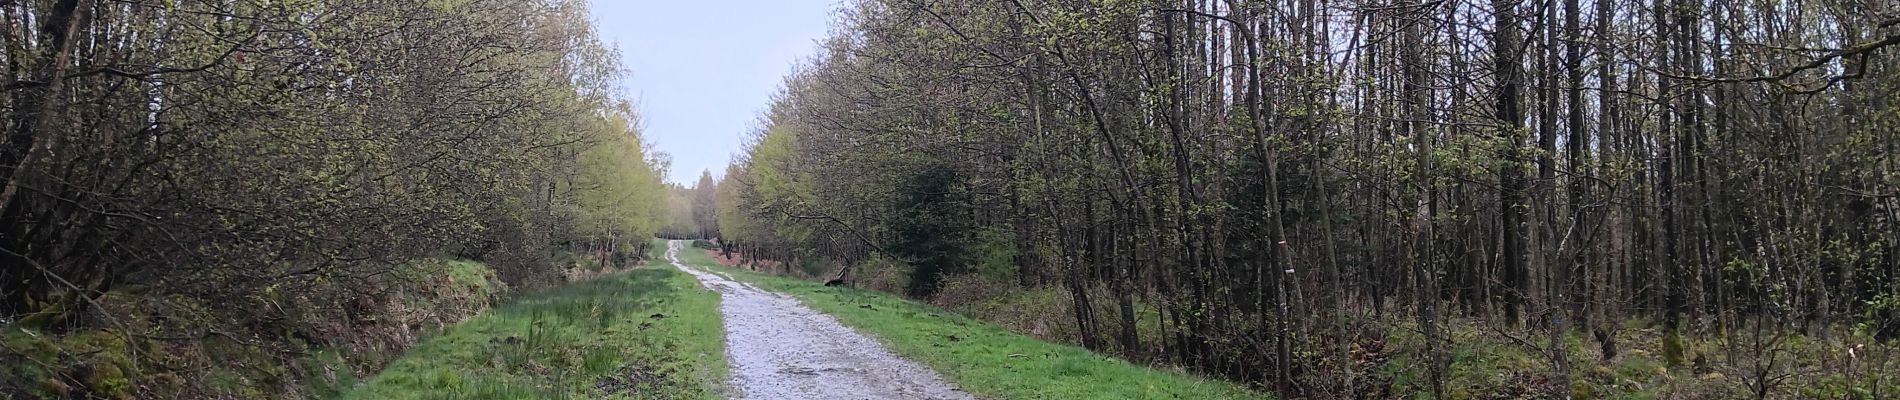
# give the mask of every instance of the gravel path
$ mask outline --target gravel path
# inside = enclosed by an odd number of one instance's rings
[[[669,241],[666,257],[678,268],[697,277],[703,286],[722,294],[721,311],[723,315],[734,398],[765,399],[974,399],[925,366],[898,357],[875,340],[844,326],[832,317],[809,308],[789,296],[773,293],[727,277],[685,266],[677,257],[683,241]]]

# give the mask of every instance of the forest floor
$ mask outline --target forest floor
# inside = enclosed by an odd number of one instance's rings
[[[978,398],[1005,399],[1250,399],[1267,397],[1234,383],[1197,377],[1177,371],[1145,367],[1078,347],[1048,342],[1010,331],[1002,327],[894,295],[736,269],[717,263],[710,251],[680,251],[679,258],[686,267],[713,272],[724,281],[752,290],[762,290],[788,295],[802,303],[884,343],[899,356],[919,361]],[[730,338],[742,342],[745,335],[728,333]],[[742,363],[735,354],[735,370],[744,370]],[[877,398],[920,398],[916,397],[872,397]]]

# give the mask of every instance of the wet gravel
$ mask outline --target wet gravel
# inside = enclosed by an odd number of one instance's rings
[[[835,318],[808,308],[792,297],[767,291],[721,275],[692,268],[679,263],[677,256],[683,241],[669,241],[667,258],[680,269],[697,277],[703,286],[720,293],[731,376],[732,398],[753,399],[914,399],[952,400],[975,399],[923,365],[901,358],[876,341],[839,323]]]

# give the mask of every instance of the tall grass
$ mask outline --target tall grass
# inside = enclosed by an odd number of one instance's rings
[[[341,397],[347,399],[695,398],[720,398],[726,368],[723,356],[723,336],[717,309],[718,295],[701,289],[688,275],[667,267],[649,267],[566,286],[530,296],[496,309],[425,341],[364,385]]]

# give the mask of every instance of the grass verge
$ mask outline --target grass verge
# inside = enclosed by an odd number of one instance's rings
[[[499,307],[421,343],[363,386],[341,397],[351,399],[683,398],[719,398],[726,372],[717,294],[701,289],[691,277],[669,267],[649,267],[564,286]]]
[[[953,380],[963,389],[982,398],[1007,399],[1249,399],[1266,397],[1229,382],[1200,378],[1183,373],[1148,368],[1072,346],[1050,343],[1012,332],[998,326],[884,293],[848,288],[825,286],[819,283],[721,267],[704,251],[682,251],[682,261],[694,267],[722,272],[767,289],[796,296],[808,306],[835,316],[848,325],[879,338],[899,354],[926,364]]]
[[[425,258],[402,263],[376,278],[343,282],[321,279],[298,285],[297,290],[248,289],[227,293],[216,300],[188,295],[149,296],[150,291],[138,285],[125,286],[93,300],[101,324],[73,331],[53,332],[0,322],[0,399],[61,398],[118,399],[239,398],[323,399],[336,397],[358,384],[359,373],[380,370],[424,332],[437,332],[479,314],[509,290],[486,264],[464,260]]]

